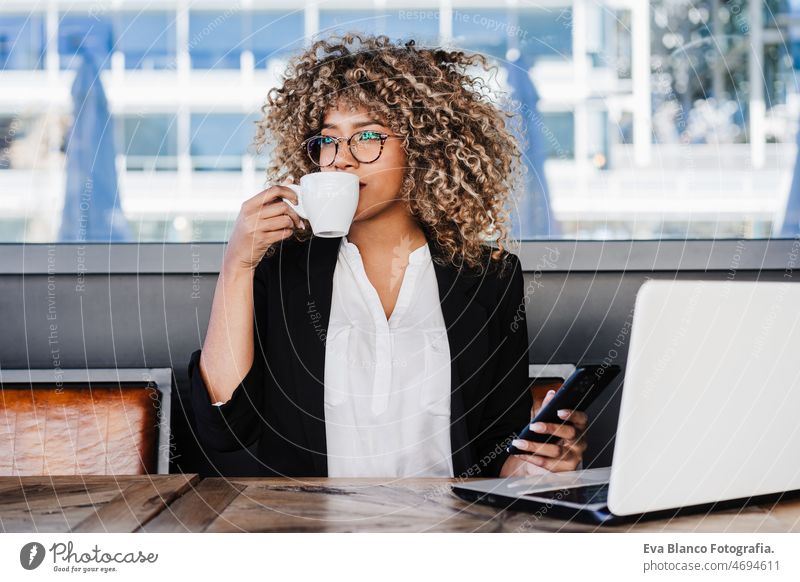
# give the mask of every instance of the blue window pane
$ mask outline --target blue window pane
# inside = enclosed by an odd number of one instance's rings
[[[572,10],[568,8],[519,10],[517,19],[519,27],[518,31],[520,43],[520,49],[525,53],[534,57],[549,57],[557,59],[571,58],[572,52]]]
[[[210,220],[194,217],[192,221],[191,230],[191,242],[205,242],[203,241],[213,242],[228,241],[236,222],[232,220]]]
[[[437,43],[439,29],[438,10],[419,10],[336,10],[320,11],[320,31],[328,34],[350,32],[361,32],[371,34],[383,34],[388,36],[393,40],[407,40],[413,38],[419,45],[431,45]]]
[[[572,10],[567,8],[553,9],[487,10],[475,11],[453,10],[453,31],[454,41],[458,46],[489,55],[499,59],[505,59],[507,50],[512,46],[519,48],[522,52],[534,58],[543,56],[563,59],[571,55],[572,45]]]
[[[353,32],[359,32],[369,34],[385,34],[394,39],[406,37],[415,32],[418,22],[413,22],[402,20],[396,11],[358,10],[330,10],[320,12],[320,31],[327,34]],[[431,25],[438,33],[438,24],[434,21],[419,30],[431,30]]]
[[[339,34],[349,32],[358,32],[378,34],[385,25],[385,20],[380,13],[373,10],[321,10],[319,16],[319,29],[323,36],[330,34]]]
[[[243,35],[242,14],[236,10],[230,9],[224,12],[198,11],[190,12],[189,35],[189,50],[192,68],[199,69],[236,69],[240,67],[240,55],[244,47],[242,41]]]
[[[547,112],[541,114],[542,120],[541,133],[542,131],[542,139],[546,149],[546,154],[548,158],[562,159],[574,159],[575,154],[574,135],[574,114],[571,112]]]
[[[103,16],[61,16],[59,26],[58,48],[60,57],[60,69],[76,68],[80,65],[81,59],[78,55],[78,50],[81,48],[92,54],[99,68],[110,69],[110,53],[113,46],[113,31],[110,19]]]
[[[46,42],[46,35],[43,15],[33,15],[21,16],[4,15],[0,21],[0,70],[15,69],[22,69],[31,70],[44,68],[44,57]]]
[[[128,170],[177,170],[177,142],[176,121],[174,116],[154,114],[139,116],[120,116],[121,131],[117,132],[121,142],[118,150],[126,156]]]
[[[454,10],[452,23],[454,44],[462,48],[492,56],[504,60],[508,47],[508,34],[510,27],[507,10],[488,10],[474,11]]]
[[[428,46],[438,45],[439,39],[439,12],[435,10],[408,10],[386,11],[385,34],[393,39],[407,40],[411,39],[415,40],[417,45]]]
[[[117,41],[116,50],[123,52],[125,56],[125,69],[157,69],[174,68],[176,55],[175,12],[122,12],[116,20],[116,35]]]
[[[304,38],[304,18],[302,10],[292,12],[254,12],[249,19],[250,28],[246,45],[253,53],[256,68],[267,68],[270,59],[283,57],[290,53],[294,53],[302,49]]]
[[[242,157],[248,154],[248,147],[255,135],[255,126],[256,116],[247,116],[240,114],[191,114],[191,146],[192,166],[196,170],[236,171],[241,170]]]

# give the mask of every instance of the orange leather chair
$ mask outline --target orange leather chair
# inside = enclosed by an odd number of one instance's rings
[[[133,475],[168,472],[168,455],[165,464],[162,433],[169,430],[169,398],[164,399],[164,389],[147,380],[110,383],[99,381],[97,370],[71,371],[94,378],[89,382],[48,382],[42,376],[52,376],[53,371],[14,371],[14,380],[20,380],[25,374],[38,373],[40,381],[9,382],[9,371],[0,371],[0,476],[44,475]]]
[[[531,418],[535,417],[535,414],[541,407],[548,391],[553,390],[557,391],[563,385],[564,379],[562,378],[537,378],[530,386],[530,390],[533,400],[533,405],[531,411]]]
[[[542,365],[530,365],[529,370],[530,382],[529,387],[533,400],[531,412],[532,419],[541,406],[549,390],[553,390],[558,391],[566,379],[573,373],[576,367],[572,364],[546,364]]]

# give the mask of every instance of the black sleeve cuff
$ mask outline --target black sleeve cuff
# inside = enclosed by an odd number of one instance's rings
[[[188,370],[190,385],[190,400],[195,417],[198,437],[203,445],[221,452],[228,452],[242,449],[253,443],[260,434],[260,398],[252,399],[250,395],[258,395],[263,390],[261,370],[258,365],[258,357],[254,358],[253,366],[227,402],[220,406],[215,406],[212,402],[206,385],[200,372],[199,363],[201,350],[196,350],[191,354]]]

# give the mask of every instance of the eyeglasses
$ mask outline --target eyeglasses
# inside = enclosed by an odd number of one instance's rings
[[[317,135],[305,140],[306,150],[313,163],[321,167],[329,166],[334,163],[340,142],[346,142],[353,157],[361,163],[370,163],[375,161],[381,156],[384,145],[387,139],[401,137],[373,130],[364,130],[355,133],[348,138],[332,136]]]

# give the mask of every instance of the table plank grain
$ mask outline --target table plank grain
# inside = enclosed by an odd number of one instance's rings
[[[476,531],[485,532],[500,531],[501,525],[497,511],[487,506],[465,504],[452,495],[445,479],[405,479],[397,480],[375,479],[281,479],[243,478],[228,480],[243,488],[239,495],[221,511],[219,515],[204,531],[215,532],[468,532]]]
[[[775,532],[800,530],[800,501],[704,513],[657,520],[646,520],[610,527],[602,527],[548,516],[546,509],[539,514],[492,507],[462,500],[451,491],[452,479],[338,479],[216,478],[203,481],[224,481],[241,491],[235,498],[225,497],[224,502],[214,508],[215,517],[185,531],[232,532],[578,532],[606,531],[611,532]],[[158,519],[168,519],[163,513]]]
[[[205,479],[197,486],[177,500],[165,511],[161,512],[157,517],[142,526],[138,531],[145,532],[173,533],[184,532],[203,532],[233,500],[237,498],[245,486],[223,479]]]
[[[456,479],[234,478],[200,478],[196,474],[116,477],[0,477],[0,531],[7,532],[423,532],[773,532],[800,532],[800,499],[788,499],[780,503],[639,522],[610,527],[601,527],[555,518],[544,510],[538,514],[497,508],[461,500],[450,490]]]
[[[131,532],[150,519],[199,480],[199,476],[195,474],[177,475],[93,476],[33,476],[0,478],[0,531],[7,533],[16,532],[34,532],[63,533],[75,531],[108,531]]]
[[[134,532],[159,514],[172,502],[185,493],[198,482],[197,475],[185,475],[177,474],[164,477],[133,483],[129,485],[108,503],[98,508],[71,530],[75,532],[97,532],[102,531],[114,533]]]

